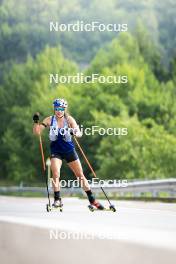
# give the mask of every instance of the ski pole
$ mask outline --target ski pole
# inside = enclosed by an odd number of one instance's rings
[[[45,158],[43,148],[43,146],[41,134],[39,131],[39,141],[40,149],[42,160],[43,175],[44,175],[46,183],[47,193],[48,200],[49,204],[49,208],[51,206],[50,197],[48,185],[48,180],[46,175],[46,171]]]
[[[85,154],[80,144],[75,136],[73,135],[75,141],[79,149],[83,156],[91,171],[95,178],[97,178],[97,176],[94,170]],[[100,187],[102,191],[110,205],[111,207],[112,205],[105,191],[102,186]]]

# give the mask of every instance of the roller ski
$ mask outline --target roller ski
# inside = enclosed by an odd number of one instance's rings
[[[52,206],[48,204],[47,203],[46,208],[47,212],[54,211],[58,211],[62,212],[63,210],[63,204],[61,198],[57,200],[54,200],[54,204],[53,202]]]
[[[91,212],[96,211],[109,211],[116,212],[116,208],[112,205],[109,206],[109,208],[104,207],[104,206],[97,201],[94,201],[94,202],[88,205],[88,207]]]

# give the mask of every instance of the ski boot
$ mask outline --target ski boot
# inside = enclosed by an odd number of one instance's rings
[[[55,199],[53,205],[52,203],[52,208],[57,210],[58,208],[62,213],[63,210],[62,206],[63,207],[62,199],[60,197],[59,199]]]
[[[56,208],[58,207],[62,207],[63,205],[62,200],[60,197],[59,199],[55,199],[53,204],[51,205]]]
[[[98,210],[104,210],[105,208],[101,203],[96,200],[92,202],[88,207],[91,211]]]
[[[109,208],[104,207],[104,206],[97,201],[96,200],[89,205],[88,206],[88,207],[91,212],[100,210],[103,211],[109,211],[116,212],[116,208],[112,205],[109,206]]]

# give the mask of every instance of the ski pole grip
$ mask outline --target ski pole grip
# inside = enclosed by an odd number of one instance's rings
[[[33,115],[33,119],[34,123],[39,123],[39,119],[40,115],[39,112],[37,112]]]

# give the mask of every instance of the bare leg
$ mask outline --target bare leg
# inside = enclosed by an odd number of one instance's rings
[[[79,178],[81,185],[81,186],[84,190],[85,191],[89,191],[90,189],[89,183],[88,182],[85,176],[84,175],[82,167],[79,159],[76,160],[68,163],[68,165],[70,168],[74,173],[77,178]]]
[[[79,159],[76,160],[68,163],[69,166],[74,173],[76,177],[80,179],[81,185],[81,186],[87,194],[90,204],[93,204],[97,209],[102,210],[104,209],[104,206],[100,204],[96,199],[95,201],[95,198],[91,190],[88,182],[84,175],[81,164]]]
[[[53,186],[54,192],[60,191],[60,186],[59,182],[60,174],[60,169],[62,165],[62,160],[61,160],[57,158],[52,158],[51,161],[51,167],[53,179]]]

